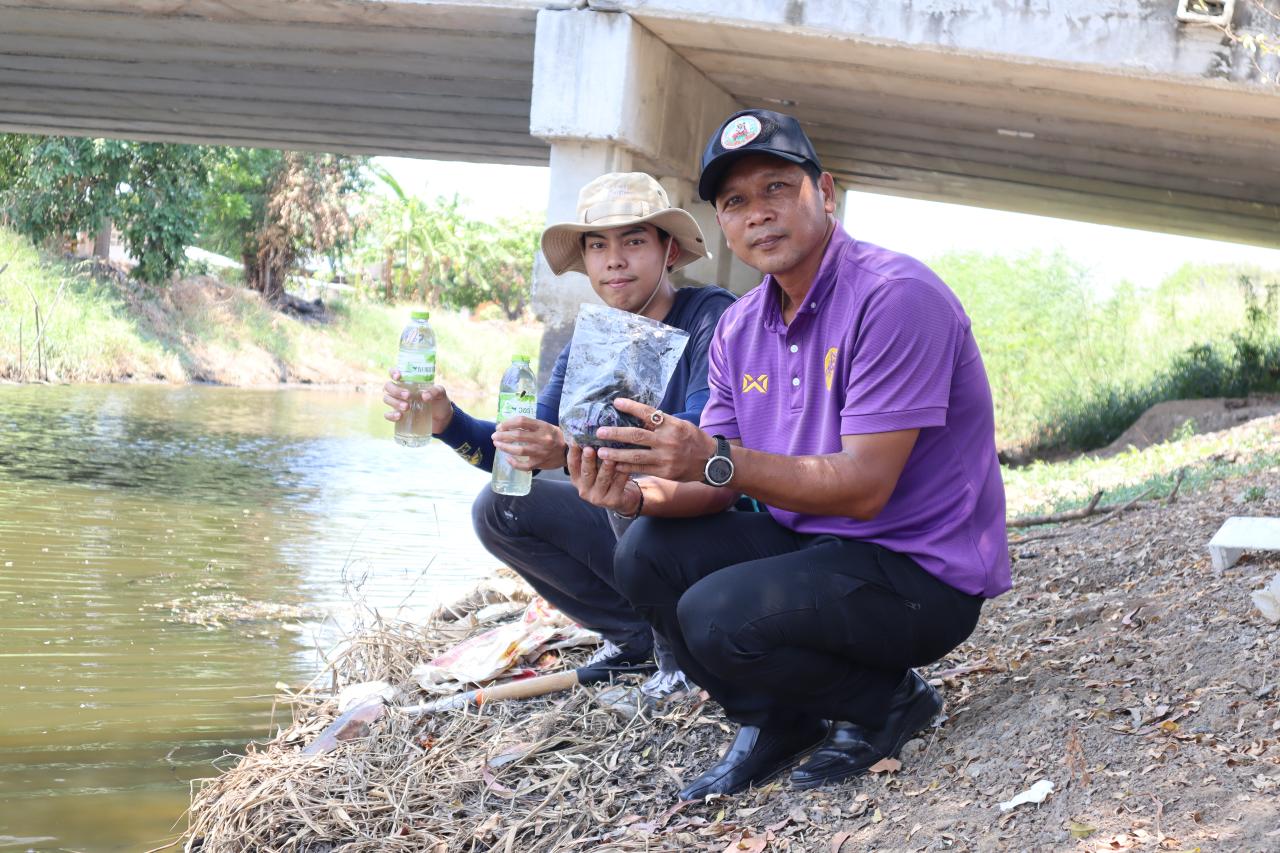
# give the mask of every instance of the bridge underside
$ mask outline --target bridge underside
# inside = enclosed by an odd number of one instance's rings
[[[541,12],[545,15],[629,16],[708,83],[739,104],[788,110],[804,120],[826,164],[847,187],[897,194],[1280,247],[1280,87],[1265,78],[1278,69],[1234,53],[1219,30],[1181,26],[1172,18],[1176,0],[1100,0],[1095,6],[1131,11],[1126,21],[1051,16],[1075,4],[1041,0],[1039,13],[992,11],[1001,3],[920,2],[918,11],[872,12],[877,3],[839,2],[725,4],[708,0],[623,0],[590,5],[624,10]],[[548,164],[555,135],[531,127],[539,10],[556,4],[524,0],[497,2],[233,0],[0,0],[0,130],[326,150],[509,163]],[[562,92],[566,103],[591,98],[590,80]],[[696,169],[696,149],[680,153],[684,179]],[[653,92],[678,106],[685,90]]]

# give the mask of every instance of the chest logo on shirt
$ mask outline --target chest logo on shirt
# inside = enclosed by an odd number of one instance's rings
[[[744,395],[754,390],[767,395],[768,381],[768,374],[762,374],[753,377],[752,375],[743,373],[742,392]]]
[[[825,384],[828,391],[832,389],[837,356],[838,351],[836,347],[831,347],[827,352],[824,359]]]

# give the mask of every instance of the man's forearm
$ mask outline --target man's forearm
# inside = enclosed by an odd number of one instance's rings
[[[878,514],[892,492],[892,484],[886,489],[881,479],[864,467],[855,456],[847,452],[797,457],[773,454],[735,446],[731,454],[735,468],[731,487],[769,506],[786,511],[823,516],[840,516],[869,520]]]
[[[700,483],[680,483],[654,477],[646,477],[636,481],[644,491],[643,515],[657,517],[691,517],[715,514],[729,508],[739,495],[735,489],[717,488]]]

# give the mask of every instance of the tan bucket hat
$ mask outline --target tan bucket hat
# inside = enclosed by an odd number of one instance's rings
[[[666,191],[654,178],[644,173],[609,173],[595,179],[582,188],[578,196],[577,221],[552,224],[542,232],[541,243],[542,251],[553,272],[558,275],[571,271],[586,273],[580,235],[640,223],[649,223],[671,234],[679,244],[681,251],[671,269],[679,269],[701,258],[710,258],[700,226],[686,210],[671,206]]]

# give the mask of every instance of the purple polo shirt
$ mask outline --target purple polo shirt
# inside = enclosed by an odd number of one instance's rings
[[[727,309],[720,320],[709,353],[709,400],[700,418],[703,431],[741,440],[744,447],[791,456],[829,454],[841,451],[841,436],[918,429],[920,433],[890,500],[879,515],[868,522],[841,516],[818,516],[769,508],[776,521],[793,530],[867,541],[911,557],[927,571],[960,591],[991,598],[1011,588],[1003,486],[995,448],[993,406],[989,385],[968,317],[954,294],[928,267],[912,258],[855,240],[837,225],[811,288],[789,326],[781,318],[779,287],[771,276]]]

